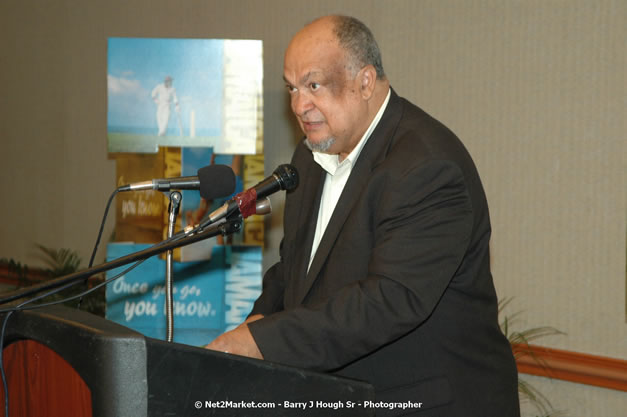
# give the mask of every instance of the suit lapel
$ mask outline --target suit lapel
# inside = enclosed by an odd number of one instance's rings
[[[398,96],[392,91],[389,103],[381,119],[360,154],[334,210],[305,279],[299,291],[297,303],[301,303],[319,274],[343,227],[355,204],[370,180],[372,170],[384,159],[399,121],[402,114],[402,105]],[[305,265],[305,270],[309,259],[319,207],[325,170],[323,171],[316,196],[315,209],[311,230],[311,236],[308,236],[308,251],[302,259],[306,258]]]
[[[301,296],[309,262],[318,215],[320,202],[320,198],[322,191],[326,173],[311,157],[306,166],[305,172],[300,173],[301,183],[299,187],[302,190],[303,196],[298,207],[295,208],[297,214],[297,218],[294,224],[298,225],[296,233],[303,235],[303,240],[299,239],[303,244],[294,249],[293,263],[290,269],[290,275],[292,279],[288,280],[286,291],[286,297],[285,302],[286,306],[297,303],[302,300]]]

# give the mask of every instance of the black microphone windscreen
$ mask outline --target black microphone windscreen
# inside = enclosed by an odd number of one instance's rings
[[[210,165],[199,169],[197,172],[200,185],[200,196],[207,200],[212,200],[218,198],[229,196],[234,193],[236,184],[235,175],[231,167],[224,165]]]
[[[283,190],[290,191],[294,189],[298,186],[299,182],[299,176],[297,171],[295,167],[289,164],[283,164],[276,168],[273,174],[277,176]]]

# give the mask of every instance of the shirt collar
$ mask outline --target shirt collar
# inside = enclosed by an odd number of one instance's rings
[[[318,152],[313,152],[314,160],[326,171],[333,176],[339,167],[348,164],[353,166],[370,136],[380,121],[391,96],[391,89],[389,89],[386,98],[382,104],[370,125],[358,143],[348,156],[339,164],[338,154],[329,154]]]

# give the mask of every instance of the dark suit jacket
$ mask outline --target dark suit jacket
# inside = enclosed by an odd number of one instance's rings
[[[382,118],[359,156],[324,234],[308,273],[308,264],[325,173],[302,144],[296,149],[292,162],[300,174],[300,186],[286,197],[281,261],[265,273],[262,293],[251,314],[263,313],[265,318],[248,326],[266,360],[324,371],[367,381],[374,385],[378,401],[422,401],[422,408],[406,410],[378,410],[376,415],[406,415],[411,411],[420,416],[501,417],[518,416],[517,373],[509,343],[498,328],[497,301],[490,271],[489,244],[491,230],[486,199],[476,168],[465,148],[452,132],[433,118],[393,92]]]

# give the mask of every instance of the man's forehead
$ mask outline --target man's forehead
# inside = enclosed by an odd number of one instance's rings
[[[312,79],[317,79],[324,76],[324,71],[320,70],[314,70],[308,71],[303,74],[291,74],[286,68],[283,78],[285,82],[298,84],[305,83]],[[292,79],[293,76],[296,79]]]
[[[291,82],[303,82],[314,77],[324,76],[331,73],[337,72],[338,67],[344,67],[345,57],[343,50],[335,45],[326,47],[318,44],[308,47],[294,48],[286,52],[284,67],[284,80]]]

